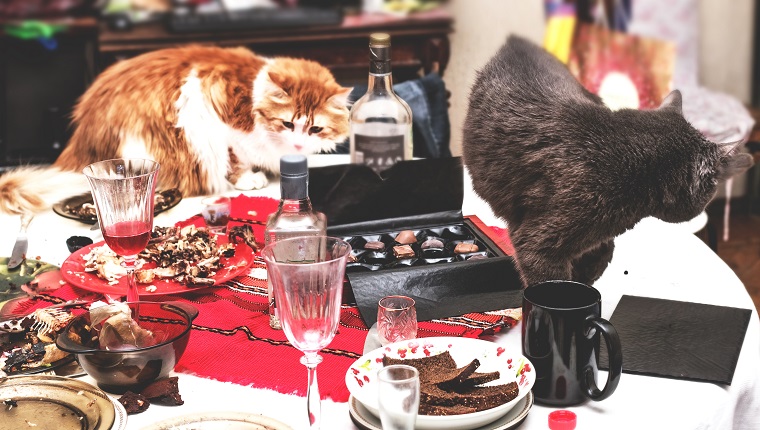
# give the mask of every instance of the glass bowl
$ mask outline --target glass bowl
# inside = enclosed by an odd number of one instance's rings
[[[103,390],[114,393],[122,393],[128,390],[137,392],[155,380],[168,376],[184,352],[190,337],[192,321],[198,316],[198,310],[190,304],[175,302],[154,302],[141,301],[127,303],[133,316],[138,310],[140,333],[150,332],[147,341],[131,342],[127,341],[128,336],[122,336],[121,332],[110,329],[103,330],[104,323],[97,321],[93,327],[91,311],[86,311],[76,316],[56,339],[57,346],[62,350],[75,354],[80,365],[97,383]],[[105,346],[101,346],[100,337],[109,332],[111,341]],[[113,308],[117,305],[106,305]]]

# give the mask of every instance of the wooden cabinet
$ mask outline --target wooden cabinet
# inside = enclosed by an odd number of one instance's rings
[[[452,30],[452,18],[442,10],[403,18],[374,15],[346,16],[341,25],[223,32],[171,33],[163,23],[143,24],[125,32],[112,31],[106,25],[101,25],[98,41],[98,66],[100,70],[120,59],[127,58],[152,50],[195,43],[222,46],[245,46],[262,55],[303,57],[317,61],[331,69],[338,80],[345,85],[356,83],[366,83],[368,70],[368,52],[369,34],[378,31],[388,32],[392,38],[392,62],[395,80],[399,82],[435,70],[443,72],[449,60],[449,44],[448,35]]]

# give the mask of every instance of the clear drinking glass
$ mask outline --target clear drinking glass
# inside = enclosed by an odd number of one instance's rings
[[[412,366],[402,365],[388,365],[379,370],[377,374],[379,390],[379,405],[380,417],[383,430],[414,430],[420,401],[420,384],[418,370]]]
[[[321,410],[316,368],[323,358],[317,353],[331,343],[339,324],[344,275],[347,257],[352,247],[346,242],[337,238],[322,236],[305,236],[275,241],[264,247],[261,253],[267,264],[268,276],[272,283],[280,321],[283,331],[292,345],[304,353],[300,361],[308,368],[307,412],[311,429],[319,429],[321,421]]]
[[[128,288],[126,292],[127,302],[140,301],[134,277],[136,255],[145,248],[149,240],[153,225],[155,188],[159,165],[156,161],[144,159],[114,159],[97,162],[86,166],[83,171],[91,186],[93,199],[97,209],[99,225],[106,244],[117,254],[123,258],[122,264],[127,272]]]
[[[202,215],[209,231],[215,234],[225,234],[225,231],[230,218],[231,204],[231,200],[229,197],[221,196],[217,196],[213,197],[207,197],[201,200],[202,208]]]
[[[377,323],[377,332],[381,345],[385,346],[387,344],[399,341],[413,339],[417,337],[417,319],[414,299],[406,296],[386,296],[380,300],[378,304]]]

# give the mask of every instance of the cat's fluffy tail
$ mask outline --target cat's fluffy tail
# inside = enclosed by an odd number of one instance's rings
[[[48,209],[54,204],[66,198],[88,192],[90,188],[86,177],[81,173],[49,166],[36,167],[31,166],[17,168],[0,175],[0,211],[10,214],[38,213]]]

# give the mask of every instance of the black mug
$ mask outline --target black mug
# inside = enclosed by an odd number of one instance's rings
[[[522,345],[523,355],[531,361],[536,373],[536,380],[532,390],[537,402],[560,406],[566,406],[581,403],[587,398],[598,401],[608,398],[616,389],[622,372],[622,351],[619,337],[614,327],[606,320],[601,317],[601,294],[591,286],[571,281],[548,281],[525,288],[523,292],[523,312]],[[604,337],[610,362],[607,381],[602,391],[596,384],[600,346],[600,334]]]

